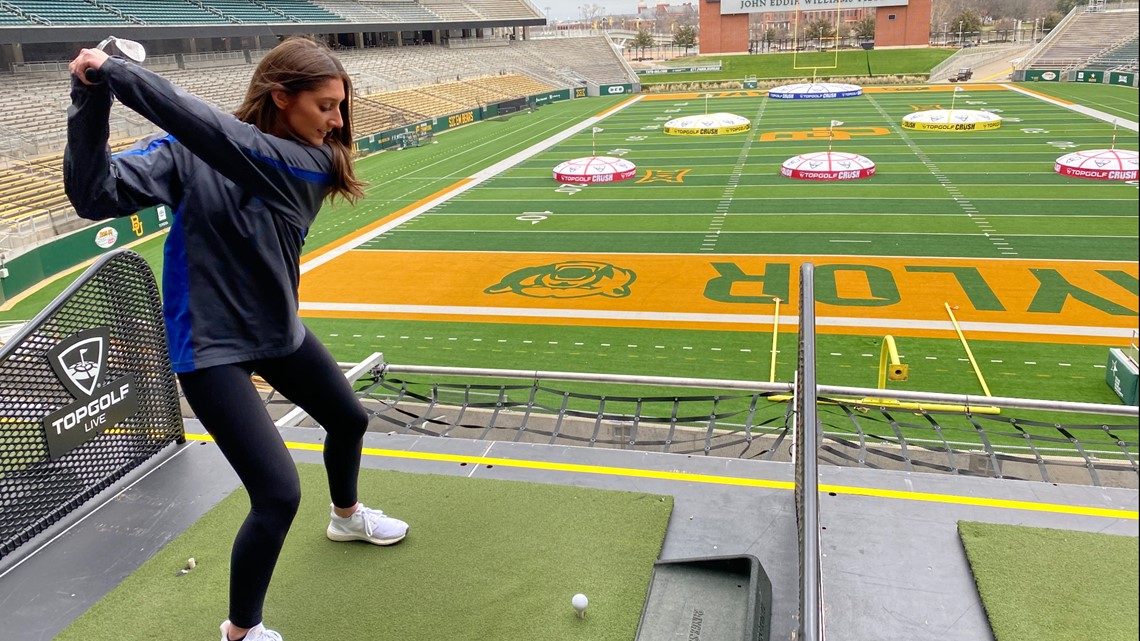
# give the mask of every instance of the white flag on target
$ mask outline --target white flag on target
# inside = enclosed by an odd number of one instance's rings
[[[598,133],[604,131],[604,129],[599,127],[593,127],[592,130],[593,133]]]
[[[843,124],[845,124],[841,121],[833,120],[832,119],[831,124],[832,127],[839,126]]]

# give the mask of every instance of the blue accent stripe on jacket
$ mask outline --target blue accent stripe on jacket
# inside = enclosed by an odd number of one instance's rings
[[[164,315],[166,323],[168,344],[173,372],[194,371],[194,353],[192,339],[192,321],[190,313],[190,285],[181,206],[173,213],[173,221],[164,248],[163,283]]]
[[[151,152],[165,144],[171,144],[177,142],[171,134],[163,137],[155,139],[148,144],[146,148],[142,149],[129,150],[112,154],[112,159],[121,156],[144,155]]]
[[[270,165],[277,169],[285,171],[291,175],[301,179],[323,185],[331,184],[331,177],[327,174],[292,166],[274,158],[267,157],[252,149],[245,149],[253,158]]]

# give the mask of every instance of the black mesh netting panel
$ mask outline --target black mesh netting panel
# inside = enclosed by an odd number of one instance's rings
[[[745,458],[791,462],[792,404],[770,393],[692,389],[674,391],[625,389],[614,383],[585,384],[551,380],[506,384],[400,378],[381,368],[357,381],[358,394],[373,414],[372,431]],[[883,469],[1132,488],[1140,487],[1140,428],[1134,419],[1015,410],[996,415],[959,411],[911,410],[821,396],[817,416],[822,429],[819,458],[824,464]]]
[[[158,289],[151,269],[137,253],[123,250],[103,257],[0,350],[0,559],[169,445],[184,439],[177,389],[169,361]],[[133,374],[139,410],[132,416],[52,460],[47,445],[44,417],[77,402],[48,362],[48,352],[63,340],[86,329],[108,328],[103,381],[111,381]]]

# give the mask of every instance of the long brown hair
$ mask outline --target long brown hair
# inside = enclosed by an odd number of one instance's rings
[[[339,195],[352,202],[363,196],[363,188],[367,183],[356,179],[352,159],[353,141],[351,119],[352,81],[342,64],[326,46],[308,38],[292,37],[275,46],[259,63],[250,82],[244,102],[233,114],[240,120],[253,125],[264,132],[273,132],[279,117],[279,110],[272,97],[272,91],[281,90],[291,95],[315,88],[331,79],[339,79],[344,83],[345,99],[339,107],[343,125],[325,139],[332,149],[334,163],[332,181],[328,194],[332,200]]]

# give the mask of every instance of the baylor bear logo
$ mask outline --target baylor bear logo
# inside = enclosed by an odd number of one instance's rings
[[[512,292],[524,296],[538,298],[572,298],[594,296],[625,297],[630,294],[629,285],[636,279],[636,274],[632,271],[601,262],[591,261],[566,261],[557,263],[520,269],[505,276],[499,283],[484,290],[488,294]]]

